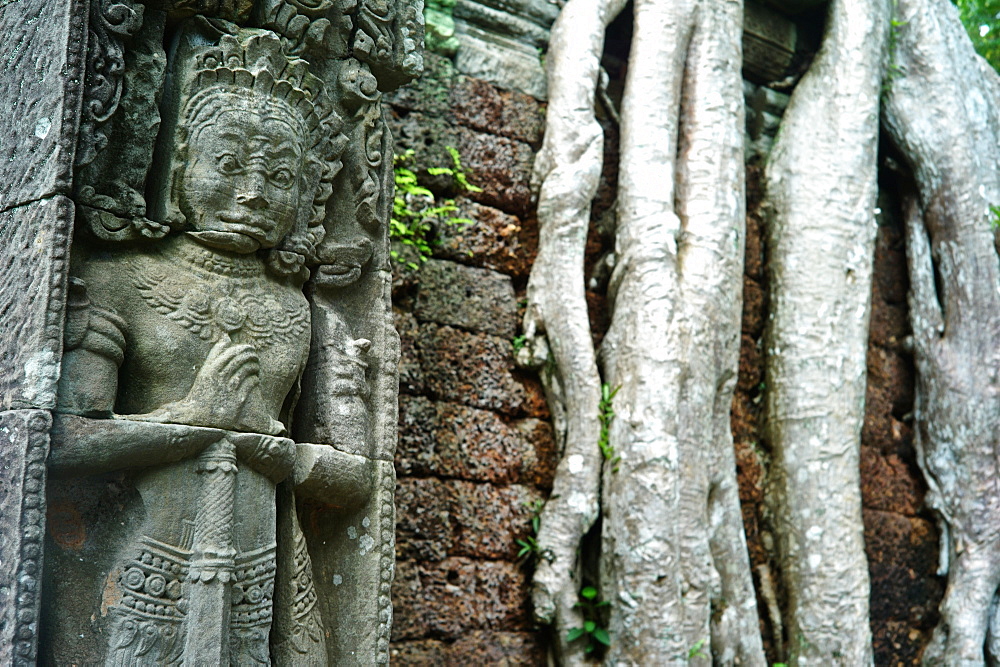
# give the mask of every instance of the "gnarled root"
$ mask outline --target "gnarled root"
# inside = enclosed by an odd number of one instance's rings
[[[939,513],[943,537],[941,572],[949,571],[948,587],[941,608],[941,621],[923,657],[926,665],[983,665],[990,627],[1000,578],[1000,458],[1000,274],[1000,264],[990,224],[990,206],[1000,202],[1000,77],[975,54],[952,4],[939,0],[898,0],[898,30],[884,105],[883,126],[907,161],[917,191],[904,194],[903,209],[907,230],[907,252],[911,287],[909,297],[917,373],[916,442],[919,463],[929,484],[927,503]]]

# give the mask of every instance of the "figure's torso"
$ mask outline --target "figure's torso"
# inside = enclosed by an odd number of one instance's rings
[[[310,334],[308,303],[299,288],[269,276],[258,256],[225,256],[182,237],[160,252],[140,253],[89,263],[82,272],[93,304],[114,310],[126,323],[126,350],[120,374],[115,412],[125,415],[150,413],[187,397],[213,351],[233,346],[249,346],[256,355],[256,365],[240,375],[256,374],[260,387],[244,396],[242,414],[232,423],[200,423],[233,430],[261,430],[262,417],[283,422],[287,418],[284,408],[308,357]],[[235,391],[224,386],[228,379],[237,382],[231,367],[218,369],[219,398],[232,401]]]

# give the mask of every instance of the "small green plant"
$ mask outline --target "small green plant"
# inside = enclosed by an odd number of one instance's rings
[[[602,383],[601,392],[601,399],[599,405],[599,416],[601,425],[598,444],[605,459],[611,462],[613,472],[617,472],[620,459],[615,453],[614,446],[609,442],[610,426],[615,417],[613,400],[621,385],[612,389],[608,383]]]
[[[690,660],[696,658],[709,658],[710,656],[703,652],[702,649],[706,644],[706,640],[704,638],[699,640],[689,649],[687,657]]]
[[[892,83],[906,73],[896,60],[896,48],[900,31],[908,22],[897,19],[898,4],[896,0],[892,1],[892,16],[890,19],[890,30],[888,34],[888,39],[887,52],[889,55],[889,60],[883,80],[881,88],[883,95],[889,92]]]
[[[458,209],[453,199],[438,200],[432,191],[419,183],[416,173],[405,164],[413,158],[414,151],[410,149],[394,157],[394,179],[396,187],[390,224],[390,238],[415,249],[421,263],[431,256],[432,250],[430,236],[436,219],[451,225],[460,224],[471,224],[472,220],[453,215]],[[467,192],[481,192],[480,188],[469,183],[461,164],[458,151],[449,146],[445,148],[452,157],[453,166],[432,168],[427,170],[430,175],[449,175],[454,179],[456,187]],[[412,269],[420,268],[416,262],[408,261],[407,266]],[[399,254],[392,250],[391,255],[394,260],[400,260]]]
[[[483,192],[482,188],[474,185],[469,182],[462,166],[459,152],[453,146],[446,146],[445,149],[451,157],[453,163],[452,167],[436,167],[428,168],[428,174],[433,176],[444,175],[451,176],[454,180],[455,187],[462,191],[471,192]]]
[[[1000,229],[1000,205],[990,205],[989,209],[991,216],[991,225],[993,229]]]
[[[536,558],[543,558],[547,560],[551,560],[551,554],[540,548],[536,538],[540,528],[540,515],[545,503],[544,500],[539,499],[523,503],[529,510],[531,514],[530,524],[531,528],[531,534],[522,539],[517,539],[516,543],[520,548],[517,557],[523,560],[530,560]]]
[[[516,556],[520,559],[527,559],[532,557],[536,557],[540,550],[540,548],[535,537],[530,535],[523,539],[516,540],[517,545],[521,547]]]
[[[567,642],[573,642],[585,638],[587,643],[584,649],[585,653],[589,654],[593,653],[601,646],[608,647],[611,643],[608,631],[600,624],[600,609],[609,605],[609,601],[600,601],[595,587],[587,586],[582,588],[579,594],[580,599],[574,606],[581,609],[584,619],[584,626],[570,629],[566,637]]]
[[[512,340],[512,344],[513,350],[515,354],[525,347],[528,338],[524,335],[519,335]]]

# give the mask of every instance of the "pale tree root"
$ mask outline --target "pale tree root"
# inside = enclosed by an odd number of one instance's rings
[[[603,132],[593,113],[605,28],[623,8],[626,0],[571,0],[562,10],[553,27],[547,61],[549,100],[544,143],[535,161],[533,185],[538,193],[539,251],[529,279],[524,327],[527,344],[519,355],[519,364],[538,366],[552,416],[560,455],[551,495],[540,516],[532,594],[536,621],[555,626],[557,657],[562,664],[581,664],[585,658],[583,641],[567,642],[569,630],[584,626],[585,619],[577,605],[581,585],[579,553],[581,540],[597,519],[602,456],[599,447],[601,382],[597,367],[584,290],[584,254],[592,200],[597,188],[603,160]]]
[[[636,0],[633,40],[622,110],[616,265],[611,282],[612,322],[601,353],[606,380],[618,389],[610,440],[619,459],[616,472],[604,466],[601,571],[602,592],[611,602],[611,644],[605,662],[614,665],[765,664],[739,504],[729,415],[738,359],[744,238],[743,107],[740,68],[741,4],[722,0]]]
[[[941,620],[924,655],[924,664],[957,665],[982,665],[990,618],[990,610],[1000,579],[997,575],[998,558],[996,552],[997,545],[993,545],[994,554],[963,554],[956,559],[951,568],[948,589],[940,607]]]
[[[909,302],[917,377],[915,439],[918,461],[928,483],[927,503],[938,515],[943,537],[940,571],[949,575],[940,622],[924,655],[924,664],[975,666],[998,663],[996,653],[987,656],[986,643],[996,644],[996,586],[1000,579],[1000,392],[1000,264],[990,223],[990,206],[1000,204],[1000,78],[974,51],[951,3],[937,0],[899,0],[895,44],[884,103],[883,127],[905,159],[917,191],[903,194],[910,285]]]
[[[870,584],[862,528],[859,463],[864,400],[870,292],[876,226],[875,217],[879,92],[889,24],[888,0],[831,0],[822,46],[793,93],[765,171],[770,320],[765,335],[765,432],[773,454],[767,499],[771,508],[787,602],[785,618],[791,664],[860,666],[873,663],[868,603]]]

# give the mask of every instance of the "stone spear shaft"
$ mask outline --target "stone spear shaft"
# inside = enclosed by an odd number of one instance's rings
[[[235,547],[233,539],[233,518],[237,471],[235,447],[228,439],[223,438],[208,447],[199,458],[196,469],[202,480],[198,511],[196,516],[189,581],[189,607],[186,618],[184,664],[196,664],[230,665],[229,644],[231,600],[231,582],[235,566]]]

